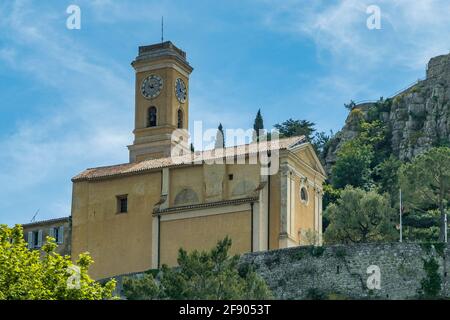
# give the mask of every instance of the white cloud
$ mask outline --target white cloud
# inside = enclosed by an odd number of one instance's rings
[[[443,0],[425,0],[421,1],[399,0],[343,0],[339,1],[319,0],[315,1],[299,0],[267,0],[260,2],[266,5],[259,11],[261,24],[270,30],[301,41],[309,40],[314,44],[317,51],[317,62],[322,65],[323,73],[303,87],[277,102],[281,105],[285,105],[291,101],[305,101],[301,108],[304,117],[316,122],[323,128],[340,128],[345,117],[343,103],[353,100],[373,100],[383,96],[389,96],[416,80],[425,76],[426,63],[434,56],[448,53],[450,48],[448,37],[450,30],[450,20],[448,16],[450,9],[450,2]],[[366,25],[369,14],[365,11],[369,5],[378,5],[381,10],[381,30],[369,30]],[[335,117],[329,117],[330,111]]]
[[[40,219],[70,214],[70,178],[87,167],[120,163],[128,161],[127,145],[132,143],[134,100],[134,74],[128,63],[114,61],[108,56],[92,50],[90,46],[85,46],[76,33],[65,28],[65,10],[58,11],[53,7],[39,7],[31,1],[18,0],[0,5],[0,21],[2,45],[0,49],[0,66],[7,66],[7,71],[30,77],[30,82],[36,82],[54,92],[54,97],[46,97],[47,105],[33,105],[33,111],[38,112],[38,116],[20,118],[12,134],[2,135],[0,139],[0,163],[4,169],[0,173],[0,201],[8,208],[16,208],[21,194],[26,194],[33,212],[41,206]],[[164,4],[141,3],[134,6],[123,2],[103,0],[79,1],[83,19],[90,14],[96,23],[106,24],[121,21],[159,20],[167,9]],[[214,101],[201,92],[191,101],[195,108],[191,114],[201,114],[207,126],[214,126],[213,121],[218,116],[207,106]],[[183,14],[171,13],[170,17],[179,23],[191,19]],[[223,112],[222,122],[231,124],[237,121],[229,113]],[[226,109],[224,105],[216,106],[216,110]],[[82,23],[82,31],[88,25]],[[29,208],[24,205],[20,209]],[[36,199],[35,194],[41,195]]]
[[[5,170],[0,173],[2,184],[0,188],[1,199],[6,203],[17,201],[19,194],[30,194],[30,199],[37,188],[55,183],[65,190],[64,186],[70,186],[70,178],[84,168],[86,162],[93,166],[125,162],[127,158],[126,145],[131,143],[133,99],[133,73],[127,64],[117,63],[107,57],[103,57],[73,40],[73,36],[62,24],[59,28],[55,27],[52,11],[45,11],[44,15],[28,1],[15,1],[8,7],[3,6],[0,11],[0,20],[5,44],[0,50],[0,61],[11,70],[27,76],[45,86],[55,93],[54,97],[46,97],[47,105],[33,105],[33,109],[41,116],[25,117],[20,120],[11,134],[3,135],[0,141],[0,162]],[[48,208],[41,210],[41,216],[46,217],[66,215],[70,214],[70,191],[66,191],[62,198],[54,198],[41,189],[42,199],[48,203]]]
[[[314,41],[319,49],[331,53],[333,58],[340,63],[345,63],[348,68],[359,68],[364,64],[368,69],[373,68],[388,59],[392,66],[398,66],[415,70],[423,69],[425,64],[433,55],[449,53],[450,45],[448,41],[448,35],[450,31],[450,21],[447,16],[450,11],[450,3],[445,0],[428,0],[420,1],[398,0],[344,0],[335,2],[325,1],[294,1],[282,2],[269,0],[265,2],[274,10],[267,11],[263,19],[264,23],[272,29],[308,37]],[[367,30],[366,21],[369,16],[366,12],[367,7],[374,4],[380,7],[382,15],[382,30]]]

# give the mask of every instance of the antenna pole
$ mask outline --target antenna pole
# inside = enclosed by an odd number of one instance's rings
[[[162,15],[161,26],[161,43],[165,42],[164,41],[164,18]]]
[[[31,223],[35,222],[36,217],[38,214],[40,210],[39,208],[35,213],[31,220]]]

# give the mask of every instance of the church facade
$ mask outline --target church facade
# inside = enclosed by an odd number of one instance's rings
[[[322,186],[325,179],[325,173],[310,143],[300,136],[262,143],[257,141],[249,144],[193,153],[187,146],[189,111],[189,77],[193,69],[188,63],[185,53],[170,42],[139,47],[139,54],[132,64],[136,74],[134,143],[128,147],[130,156],[129,163],[88,169],[73,178],[72,221],[72,257],[76,258],[80,253],[88,251],[95,261],[89,272],[95,280],[157,268],[163,264],[176,265],[179,247],[189,250],[208,250],[227,235],[232,239],[231,254],[283,248],[309,244],[312,235],[315,243],[321,243],[322,221]]]

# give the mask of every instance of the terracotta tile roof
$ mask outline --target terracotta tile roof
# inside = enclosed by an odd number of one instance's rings
[[[259,145],[254,143],[230,147],[222,149],[208,150],[178,157],[170,157],[147,160],[140,162],[129,163],[110,166],[100,167],[87,169],[73,178],[72,181],[98,180],[117,176],[137,174],[155,169],[193,164],[200,164],[205,161],[222,158],[227,158],[235,156],[244,156],[250,154],[255,154],[262,151],[284,150],[299,144],[306,143],[305,136],[294,137],[281,139],[276,143],[270,141]]]

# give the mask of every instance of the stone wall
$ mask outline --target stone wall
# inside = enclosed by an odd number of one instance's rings
[[[247,254],[240,259],[243,266],[251,264],[255,269],[266,281],[277,299],[407,299],[416,298],[423,289],[422,280],[428,280],[426,286],[441,286],[440,295],[447,296],[449,291],[446,281],[447,271],[446,261],[449,256],[448,248],[441,244],[409,244],[392,243],[388,244],[366,244],[346,246],[342,245],[322,247],[301,247]],[[380,271],[380,289],[368,289],[367,280],[372,275],[367,273],[370,266],[378,266]],[[434,273],[424,265],[424,261],[436,261],[439,266],[438,271]],[[438,274],[437,282],[428,281]]]

